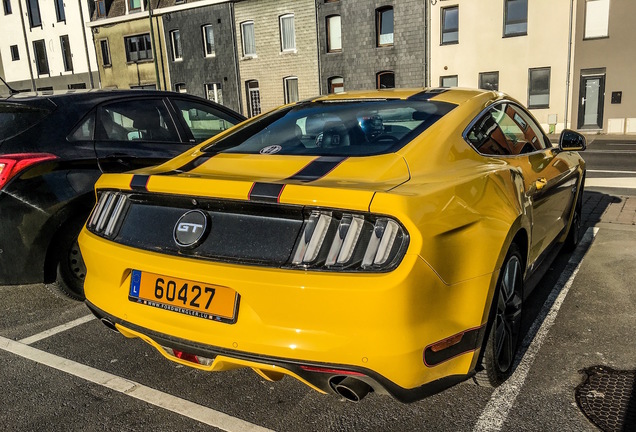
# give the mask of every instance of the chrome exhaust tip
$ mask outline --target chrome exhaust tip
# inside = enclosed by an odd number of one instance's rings
[[[109,320],[105,318],[101,318],[100,321],[109,329],[117,333],[120,333],[116,327],[114,323]]]
[[[351,402],[360,402],[372,389],[368,384],[358,379],[351,377],[346,377],[338,376],[330,379],[329,383],[332,388],[337,394]]]

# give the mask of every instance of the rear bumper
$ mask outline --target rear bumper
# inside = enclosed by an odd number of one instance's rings
[[[130,337],[140,337],[163,352],[161,345],[210,358],[234,367],[251,367],[256,370],[271,370],[275,366],[318,390],[329,391],[329,375],[302,370],[301,365],[325,367],[358,372],[369,378],[369,383],[377,392],[386,392],[403,401],[415,400],[454,384],[472,374],[483,336],[483,327],[493,273],[452,285],[445,285],[430,267],[417,255],[407,254],[398,268],[392,272],[377,274],[322,272],[251,267],[166,255],[123,246],[96,236],[85,230],[80,235],[80,245],[88,270],[84,286],[87,302],[96,315],[107,318],[121,327],[120,331]],[[241,296],[236,324],[223,323],[147,306],[128,299],[132,269],[233,288]],[[462,343],[439,355],[425,356],[425,351],[433,344],[454,335],[479,329]],[[224,370],[214,365],[207,370]]]

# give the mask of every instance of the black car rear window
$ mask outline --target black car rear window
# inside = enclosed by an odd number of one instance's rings
[[[456,105],[444,102],[434,101],[400,100],[373,100],[360,99],[348,101],[324,101],[299,104],[274,111],[255,121],[250,122],[203,150],[209,152],[259,154],[367,156],[394,152],[405,145],[454,108]]]
[[[4,140],[12,137],[20,133],[37,124],[52,111],[48,109],[32,107],[24,105],[11,103],[0,103],[0,140]]]

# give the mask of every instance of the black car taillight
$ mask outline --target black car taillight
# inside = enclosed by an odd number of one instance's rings
[[[108,191],[102,193],[99,197],[95,208],[87,223],[88,230],[92,232],[108,238],[112,238],[116,236],[118,230],[121,225],[123,218],[128,207],[128,200],[127,195],[117,192],[112,192]]]
[[[25,169],[35,164],[46,161],[57,159],[57,156],[47,153],[20,153],[18,154],[12,154],[0,155],[0,190],[9,182],[9,180]]]
[[[399,222],[387,216],[318,210],[314,210],[306,215],[302,230],[291,260],[291,266],[324,270],[362,271],[379,272],[392,270],[398,265],[406,251],[409,239],[408,234]]]

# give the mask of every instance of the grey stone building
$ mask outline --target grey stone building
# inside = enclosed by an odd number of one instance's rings
[[[215,101],[237,111],[241,110],[238,82],[238,73],[234,23],[233,16],[233,2],[225,2],[213,4],[206,0],[205,6],[197,6],[197,2],[188,3],[189,8],[172,11],[167,10],[162,14],[171,85],[173,90],[185,92]]]
[[[350,90],[398,87],[421,87],[426,85],[426,9],[428,2],[419,0],[316,0],[319,37],[319,50],[321,77],[321,94]]]

